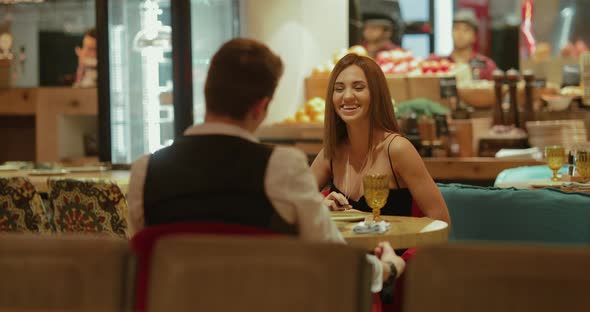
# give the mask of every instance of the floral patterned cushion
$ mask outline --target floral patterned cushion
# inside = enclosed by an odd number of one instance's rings
[[[26,177],[11,177],[9,178],[0,178],[0,232],[22,232],[45,233],[52,231],[45,207],[39,194],[32,183]]]
[[[94,179],[51,179],[48,181],[49,187],[49,200],[53,216],[53,221],[58,232],[103,232],[115,236],[126,237],[127,229],[126,214],[127,216],[127,204],[123,194],[117,184],[111,181]]]

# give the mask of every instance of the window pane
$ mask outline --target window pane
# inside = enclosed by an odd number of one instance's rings
[[[109,1],[110,76],[112,156],[112,163],[130,163],[143,154],[153,152],[171,143],[174,136],[172,89],[172,74],[170,12],[170,1],[142,0]]]
[[[429,5],[429,0],[399,0],[400,5],[403,19],[407,22],[418,21],[426,21],[430,20]]]
[[[204,119],[205,108],[204,87],[206,76],[209,66],[210,59],[223,43],[238,35],[238,30],[236,26],[239,22],[237,16],[237,11],[238,3],[234,0],[191,0],[191,7],[192,59],[193,77],[193,93],[194,113],[195,123],[201,123]]]

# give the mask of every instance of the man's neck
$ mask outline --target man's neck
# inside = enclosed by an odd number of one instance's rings
[[[473,50],[470,46],[469,48],[459,49],[455,49],[452,53],[453,60],[456,62],[464,63],[468,63],[471,59],[473,56]]]
[[[384,39],[377,41],[367,42],[367,50],[370,52],[375,52],[379,50],[387,44],[388,39]]]
[[[230,117],[216,114],[212,113],[206,113],[205,118],[205,123],[221,123],[230,125],[238,127],[252,134],[256,131],[258,125],[248,120],[237,120]]]

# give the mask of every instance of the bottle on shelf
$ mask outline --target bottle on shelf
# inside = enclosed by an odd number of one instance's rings
[[[511,69],[506,72],[506,79],[508,83],[509,88],[510,104],[510,114],[512,114],[512,124],[517,128],[521,128],[521,124],[519,119],[519,110],[517,100],[517,84],[521,77],[519,72],[515,69]]]
[[[585,106],[590,106],[590,51],[584,51],[580,56],[581,85],[583,89],[582,104]]]
[[[502,107],[503,99],[503,87],[505,79],[505,73],[501,70],[495,70],[493,73],[494,84],[495,96],[494,117],[493,124],[496,125],[505,125],[506,121],[504,117],[504,112]]]

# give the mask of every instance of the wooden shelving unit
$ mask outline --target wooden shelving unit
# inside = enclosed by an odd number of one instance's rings
[[[0,124],[0,136],[6,144],[5,149],[10,150],[10,154],[0,154],[0,162],[7,160],[31,160],[39,162],[58,162],[70,160],[79,163],[88,159],[84,152],[83,134],[97,133],[97,90],[93,88],[47,87],[39,88],[14,88],[0,90],[0,120],[4,119],[8,122]],[[20,127],[16,127],[15,122],[19,122]]]

